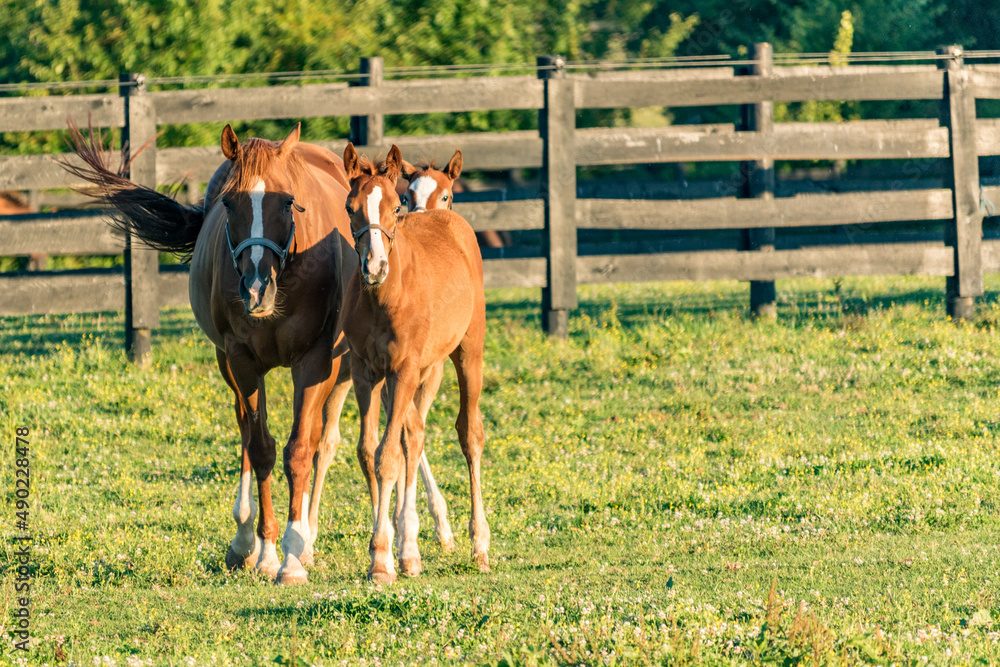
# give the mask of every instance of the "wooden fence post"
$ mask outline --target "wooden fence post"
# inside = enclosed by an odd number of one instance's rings
[[[576,168],[574,146],[575,120],[575,89],[573,81],[565,77],[565,60],[560,56],[538,56],[538,77],[544,81],[544,106],[539,115],[539,133],[544,145],[541,172],[541,194],[544,201],[544,217],[543,252],[547,260],[546,285],[542,292],[542,328],[552,336],[563,338],[568,337],[568,311],[577,307],[576,277],[577,235],[575,214],[576,192]]]
[[[129,235],[125,238],[124,263],[125,291],[125,335],[127,352],[130,360],[140,366],[149,366],[152,360],[151,330],[159,325],[159,253]],[[156,127],[155,110],[146,91],[145,74],[121,74],[120,79],[120,94],[124,98],[125,124],[121,135],[127,161],[131,159],[127,176],[136,183],[152,188],[156,188],[156,149],[155,145]],[[144,150],[137,156],[132,158],[144,146]]]
[[[384,136],[384,114],[370,114],[365,116],[351,116],[351,126],[350,139],[355,145],[372,146],[381,146]],[[380,86],[383,82],[383,60],[380,56],[370,58],[360,58],[359,74],[366,75],[351,84],[357,86]]]
[[[766,158],[741,163],[741,196],[750,198],[773,199],[775,191],[774,159]],[[777,318],[775,281],[767,281],[750,281],[750,310],[753,317]],[[742,129],[768,135],[773,134],[773,102],[767,101],[749,105],[742,105]],[[743,229],[743,249],[751,251],[773,252],[775,248],[775,228],[770,228]],[[751,51],[752,65],[743,73],[748,75],[771,76],[773,67],[772,48],[769,43],[755,43]]]
[[[948,314],[955,320],[971,320],[975,314],[975,297],[982,295],[984,290],[982,256],[982,226],[983,214],[980,207],[980,183],[976,137],[976,114],[975,101],[969,80],[969,71],[963,68],[962,46],[952,45],[937,48],[938,54],[949,57],[938,60],[938,66],[944,70],[944,88],[941,106],[941,123],[949,129],[950,156],[946,167],[945,184],[951,189],[954,218],[946,227],[946,241],[953,249],[954,273],[946,279],[946,301]]]

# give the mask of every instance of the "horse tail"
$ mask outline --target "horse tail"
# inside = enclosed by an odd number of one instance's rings
[[[121,233],[133,234],[154,249],[175,254],[184,261],[190,261],[206,214],[201,206],[185,206],[172,197],[135,183],[125,176],[132,160],[140,153],[142,148],[126,161],[124,150],[118,169],[111,168],[111,152],[103,150],[100,132],[96,135],[91,127],[86,138],[71,119],[69,125],[73,149],[83,162],[83,166],[60,160],[61,166],[71,173],[94,186],[80,192],[102,200],[112,208],[110,219],[111,225]]]

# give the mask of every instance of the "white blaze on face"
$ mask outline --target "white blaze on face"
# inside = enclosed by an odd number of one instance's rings
[[[264,233],[262,204],[266,186],[263,179],[258,179],[256,183],[250,192],[252,215],[251,238],[263,238]],[[259,245],[255,245],[251,247],[251,259],[253,263],[255,272],[255,279],[250,289],[255,292],[259,291],[261,284],[259,277],[259,263],[263,256],[263,247]]]
[[[373,228],[369,230],[370,234],[370,253],[369,258],[365,258],[364,267],[366,273],[370,273],[372,267],[378,269],[383,261],[387,261],[387,255],[381,231]],[[368,225],[380,225],[380,205],[383,195],[381,187],[375,186],[367,198]]]
[[[410,198],[410,211],[425,211],[429,200],[439,185],[435,179],[429,176],[423,176],[416,179],[410,184],[409,189],[411,193]]]

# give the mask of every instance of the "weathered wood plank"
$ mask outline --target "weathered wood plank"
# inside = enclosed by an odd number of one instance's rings
[[[142,243],[136,236],[129,234],[125,238],[124,259],[125,297],[125,339],[127,352],[131,360],[140,366],[148,366],[152,361],[151,330],[159,325],[159,309],[158,252]],[[157,120],[154,106],[145,86],[145,77],[140,74],[122,75],[126,123],[122,133],[122,142],[130,156],[134,156],[128,163],[129,178],[136,183],[155,189],[157,184],[156,165],[156,148]]]
[[[499,202],[456,202],[454,206],[455,212],[463,216],[476,231],[503,230],[532,230],[544,228],[544,201],[539,199]]]
[[[101,212],[85,213],[78,212],[74,214],[31,214],[0,217],[0,255],[26,255],[34,253],[80,255],[121,254],[124,248],[124,239],[113,234],[107,217]]]
[[[110,95],[67,95],[36,97],[22,97],[0,98],[0,132],[53,130],[66,129],[68,116],[72,116],[79,125],[86,126],[89,117],[94,127],[122,127],[124,123],[124,105],[122,99],[116,94]]]
[[[756,76],[738,77],[721,85],[717,80],[664,81],[660,80],[639,81],[588,80],[578,81],[576,104],[577,108],[619,108],[641,106],[668,106],[672,107],[750,104],[766,101],[847,100],[886,100],[941,99],[943,87],[942,73],[934,70],[899,72],[857,72],[852,68],[833,68],[827,71],[817,68],[814,73],[771,77]]]
[[[159,272],[159,306],[164,307],[181,307],[190,306],[190,302],[188,285],[189,281],[189,270],[171,270]]]
[[[945,96],[940,105],[941,123],[949,128],[950,152],[949,168],[945,170],[945,181],[953,196],[953,220],[946,227],[946,242],[953,247],[955,274],[946,281],[947,313],[957,319],[971,319],[975,312],[975,297],[983,294],[984,289],[982,263],[982,213],[980,209],[980,184],[977,146],[976,106],[971,72],[962,67],[961,46],[939,47],[937,52],[953,56],[938,63],[945,69]]]
[[[993,205],[993,215],[1000,215],[1000,186],[983,186],[982,191],[983,197]]]
[[[384,136],[384,114],[370,114],[368,115],[351,117],[350,138],[355,145],[380,145]],[[355,86],[381,86],[384,82],[383,69],[383,57],[362,57],[360,64],[359,72],[365,76],[349,84]]]
[[[576,82],[565,78],[563,69],[539,73],[544,79],[545,105],[539,116],[539,133],[543,141],[543,164],[541,172],[541,192],[545,203],[544,214],[543,252],[547,260],[546,287],[542,295],[543,328],[551,335],[565,339],[568,334],[568,310],[577,307],[577,289],[575,277],[575,261],[577,256],[575,139],[576,116],[574,102]],[[556,64],[563,62],[560,57],[545,56],[538,59],[540,64],[546,61]]]
[[[546,263],[544,258],[533,258],[484,260],[484,287],[488,288],[509,287],[544,287],[546,283]]]
[[[985,66],[972,66],[970,74],[970,86],[974,97],[980,99],[1000,99],[1000,67],[994,66],[994,69],[986,69]]]
[[[952,217],[951,191],[945,189],[929,190],[825,194],[809,194],[777,199],[753,199],[719,198],[695,200],[617,200],[577,199],[577,223],[580,228],[603,229],[646,229],[679,230],[814,226],[914,220],[944,220]]]
[[[345,84],[318,84],[298,86],[277,86],[265,88],[241,88],[151,92],[159,121],[166,124],[218,121],[409,113],[454,112],[501,109],[536,109],[542,107],[542,85],[532,77],[512,76],[441,80],[389,81],[378,87],[349,87]]]
[[[979,156],[995,156],[1000,155],[1000,119],[990,118],[992,119],[976,119],[976,150]]]
[[[58,159],[69,159],[72,163],[83,164],[74,154],[40,154],[30,155],[0,157],[0,190],[17,190],[50,189],[84,185],[85,182],[71,175],[57,163]]]
[[[0,315],[26,315],[81,312],[113,311],[122,309],[124,301],[124,276],[120,273],[105,273],[91,274],[82,272],[57,275],[30,275],[0,276],[0,292],[5,296],[0,301]]]
[[[565,78],[577,81],[607,80],[622,81],[639,81],[645,83],[652,81],[715,80],[724,79],[732,79],[734,75],[734,67],[713,67],[707,66],[694,68],[631,70],[598,69],[587,72],[576,71],[567,73]]]
[[[947,157],[949,148],[947,131],[934,121],[916,120],[891,123],[859,121],[840,123],[778,123],[770,135],[747,131],[735,131],[732,125],[673,126],[662,128],[614,128],[585,129],[577,131],[577,164],[584,165],[701,161],[740,161],[766,159],[798,160],[821,159],[898,159]]]
[[[765,151],[755,159],[741,163],[742,180],[740,194],[744,197],[753,199],[774,200],[776,186],[774,159]],[[742,124],[741,129],[754,133],[754,137],[765,142],[765,146],[776,141],[773,102],[766,101],[741,107]],[[774,281],[750,281],[750,311],[755,317],[776,318],[776,287]],[[775,227],[754,228],[745,228],[741,230],[742,249],[751,251],[769,253],[775,250]],[[755,43],[751,52],[751,58],[754,62],[749,74],[757,76],[771,76],[773,72],[773,53],[770,43]]]
[[[539,168],[542,163],[542,140],[536,131],[513,131],[508,132],[386,137],[380,146],[356,146],[359,152],[368,156],[384,155],[393,143],[398,145],[405,159],[413,163],[430,162],[435,161],[440,165],[446,164],[457,147],[463,152],[463,169],[468,172],[474,170],[496,170],[518,168]],[[316,142],[337,154],[342,156],[347,141]]]
[[[788,60],[782,59],[774,70],[774,77],[796,77],[817,75],[821,76],[842,75],[849,69],[850,73],[869,75],[878,74],[919,73],[934,73],[939,72],[935,64],[918,65],[895,64],[888,65],[868,64],[852,64],[847,67],[840,65],[835,66],[814,64],[796,65],[779,64]]]
[[[583,283],[635,282],[678,280],[694,281],[711,280],[753,280],[768,281],[785,278],[815,277],[820,278],[872,275],[916,275],[947,276],[953,271],[953,263],[950,249],[940,243],[912,243],[908,244],[861,244],[794,250],[779,250],[774,252],[714,251],[607,256],[583,256],[577,259],[577,281]]]
[[[434,160],[444,165],[458,147],[463,151],[464,170],[496,170],[516,168],[537,168],[541,166],[542,142],[536,131],[517,131],[502,133],[479,133],[393,137],[385,137],[381,146],[357,146],[359,153],[370,156],[384,155],[393,142],[399,146],[405,159],[415,163]],[[158,182],[163,183],[177,182],[191,178],[206,183],[224,158],[218,145],[201,147],[167,148],[158,150],[157,168]],[[343,155],[347,140],[315,142],[338,155]],[[0,178],[4,172],[0,160]]]

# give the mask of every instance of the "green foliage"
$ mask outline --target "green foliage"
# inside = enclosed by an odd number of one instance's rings
[[[809,101],[794,104],[778,103],[774,104],[774,115],[777,122],[797,121],[802,122],[837,122],[845,120],[842,113],[843,108],[850,105],[843,102],[807,100]],[[829,65],[834,66],[846,66],[848,61],[845,56],[851,52],[854,34],[854,20],[850,11],[844,10],[842,14],[830,54]]]
[[[434,545],[431,523],[421,502],[423,575],[385,587],[364,582],[371,519],[367,489],[354,454],[358,414],[351,397],[341,424],[344,439],[326,479],[314,565],[304,588],[280,588],[249,573],[228,573],[222,560],[234,531],[231,511],[240,461],[230,392],[217,371],[214,352],[187,309],[165,310],[154,336],[155,364],[137,371],[124,358],[121,313],[0,318],[0,431],[31,428],[32,665],[301,665],[430,663],[503,665],[996,664],[1000,659],[997,641],[1000,505],[997,500],[999,282],[991,276],[977,322],[958,327],[944,316],[943,282],[938,278],[779,281],[777,322],[747,319],[745,283],[674,283],[581,288],[568,342],[550,340],[538,330],[538,290],[489,290],[483,407],[487,440],[483,465],[484,500],[492,530],[491,574],[475,572],[460,527],[468,520],[467,472],[453,432],[458,390],[450,366],[427,427],[427,454],[451,512],[459,549],[448,555]],[[291,426],[289,372],[277,370],[268,376],[269,425],[281,448]],[[288,490],[279,462],[272,487],[281,523]],[[8,558],[1,574],[12,591],[16,560]],[[18,664],[10,641],[0,648],[0,662]],[[5,506],[12,507],[14,484],[9,464]]]

